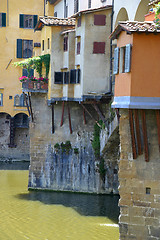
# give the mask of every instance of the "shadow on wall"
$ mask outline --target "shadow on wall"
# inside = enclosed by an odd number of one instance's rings
[[[118,195],[99,195],[91,194],[69,193],[55,192],[39,191],[32,191],[26,194],[19,194],[15,196],[16,198],[24,200],[33,201],[39,201],[45,204],[47,204],[62,205],[66,207],[70,207],[77,211],[80,214],[86,216],[105,216],[107,217],[116,223],[118,223],[119,209],[118,205],[119,197]]]

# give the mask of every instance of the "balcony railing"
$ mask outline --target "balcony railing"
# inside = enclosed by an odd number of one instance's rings
[[[33,92],[47,92],[48,90],[48,83],[45,83],[41,81],[40,82],[36,81],[27,80],[23,82],[22,83],[22,88],[24,91]]]

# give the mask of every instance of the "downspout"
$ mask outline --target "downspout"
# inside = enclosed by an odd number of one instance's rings
[[[46,0],[44,0],[44,18],[45,16],[45,10]]]
[[[113,58],[112,53],[113,48],[112,47],[112,38],[110,41],[110,91],[109,91],[112,96],[112,70],[113,70],[112,66],[112,62]],[[112,6],[111,21],[111,34],[113,31],[113,23],[114,9],[114,0],[112,0]]]

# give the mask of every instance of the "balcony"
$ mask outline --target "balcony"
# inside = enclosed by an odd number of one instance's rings
[[[47,93],[48,91],[48,83],[44,83],[43,81],[37,81],[25,80],[27,81],[23,81],[22,84],[22,88],[24,92],[32,92]]]

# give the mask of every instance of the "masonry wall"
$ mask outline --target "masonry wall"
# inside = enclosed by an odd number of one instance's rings
[[[34,118],[34,122],[30,124],[30,152],[31,158],[29,174],[29,188],[37,189],[35,188],[65,191],[100,193],[110,193],[112,192],[117,193],[117,184],[115,185],[108,179],[109,177],[106,172],[105,181],[105,185],[102,181],[100,175],[98,166],[99,162],[94,155],[94,151],[92,147],[93,135],[95,120],[94,122],[86,112],[86,124],[84,124],[83,113],[83,109],[79,103],[73,102],[69,102],[72,128],[72,134],[70,133],[67,108],[67,101],[65,104],[64,118],[62,127],[60,127],[62,112],[62,102],[58,102],[54,104],[54,126],[55,132],[52,134],[52,121],[51,106],[47,106],[47,96],[44,94],[37,94],[33,93],[31,98],[32,102]],[[71,148],[63,148],[61,144],[68,141],[71,143]],[[97,119],[97,116],[92,107],[88,105],[87,107]],[[106,170],[108,166],[106,162],[105,166]],[[55,145],[60,145],[56,149]],[[114,171],[111,168],[109,172]],[[114,185],[114,191],[112,190]]]
[[[158,134],[155,111],[151,110],[145,110],[146,114],[147,134],[148,138],[149,156],[149,162],[145,162],[144,153],[137,158],[133,160],[131,144],[131,140],[128,110],[121,110],[120,113],[121,116],[120,121],[120,125],[119,129],[120,133],[120,139],[121,149],[119,165],[119,187],[120,199],[119,203],[120,209],[120,215],[119,219],[120,229],[120,240],[126,240],[130,239],[141,240],[158,240],[160,236],[160,228],[159,230],[160,222],[160,154],[158,144]],[[139,111],[139,115],[141,134],[142,138],[142,129],[141,116]]]
[[[30,160],[30,156],[29,143],[30,140],[29,135],[29,129],[27,128],[15,128],[14,131],[14,141],[15,147],[11,148],[10,146],[9,148],[10,138],[10,118],[8,114],[2,113],[0,115],[0,127],[1,125],[0,134],[0,161],[24,161],[22,160],[28,161]]]

